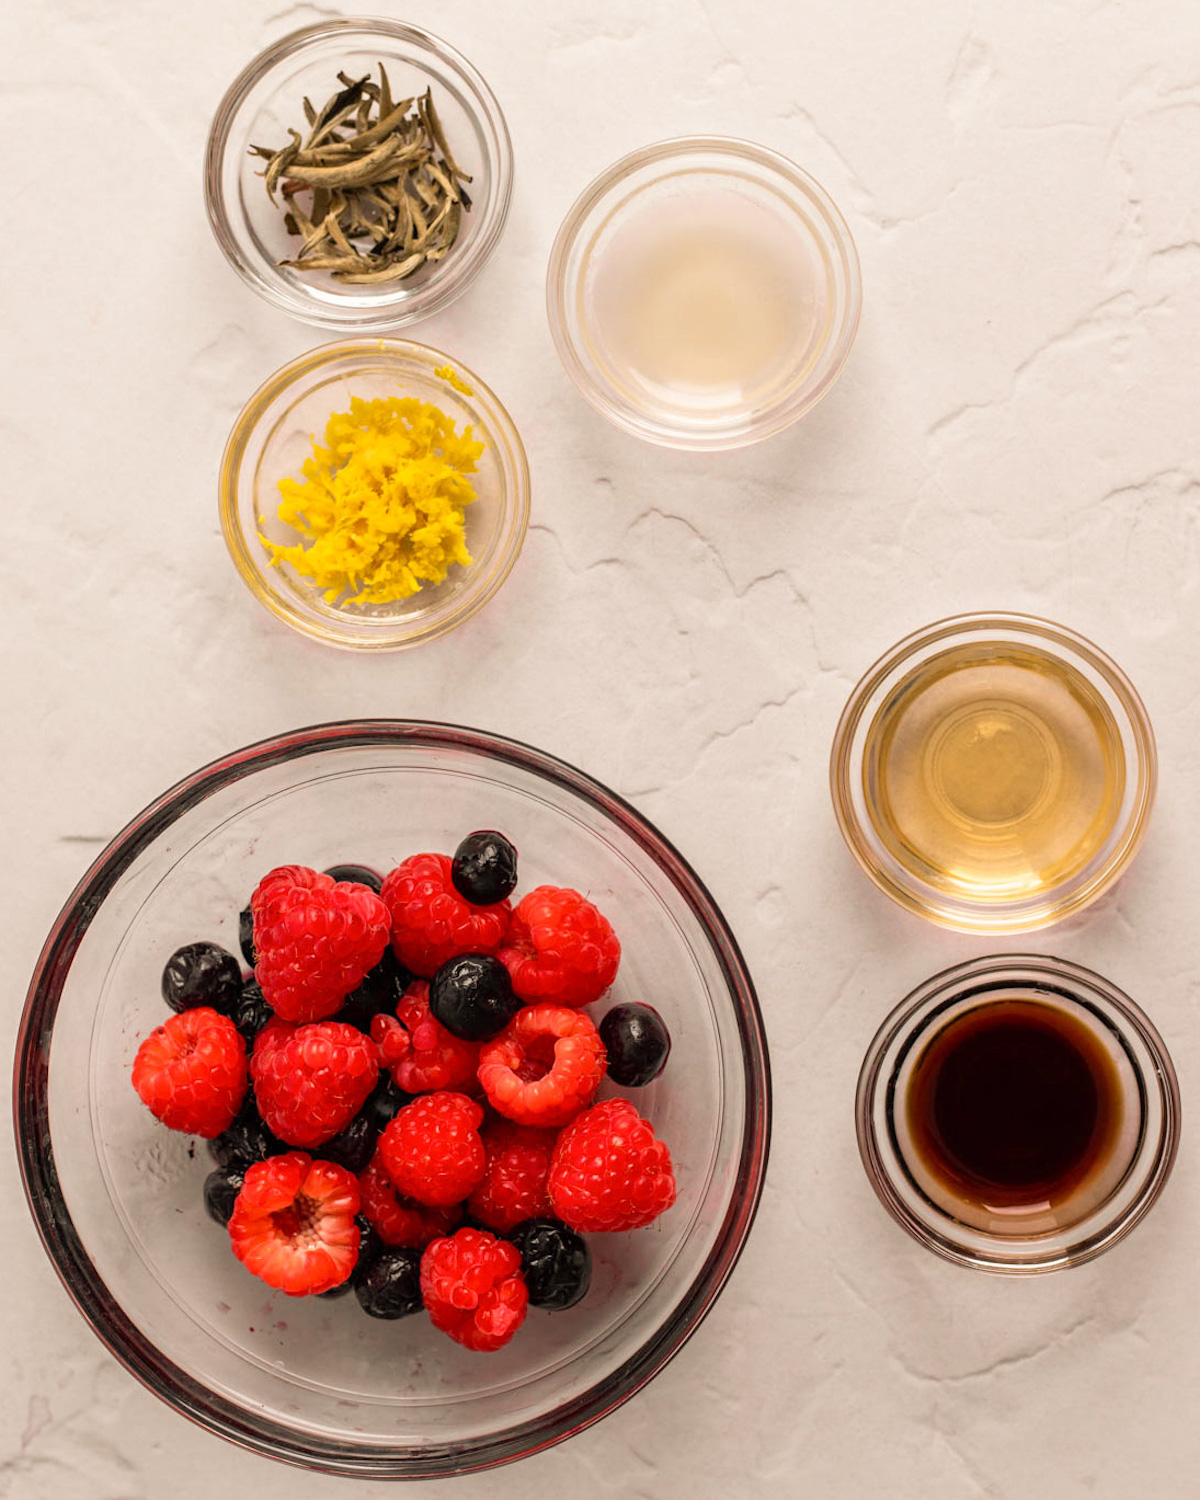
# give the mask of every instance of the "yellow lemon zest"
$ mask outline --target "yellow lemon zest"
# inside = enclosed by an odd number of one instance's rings
[[[455,390],[468,397],[475,395],[473,390],[451,365],[447,363],[434,369],[435,376],[445,381]]]
[[[313,454],[302,465],[303,480],[282,479],[277,519],[300,534],[300,543],[278,546],[259,532],[275,566],[286,562],[320,589],[329,603],[386,604],[410,597],[426,584],[443,582],[451,565],[472,563],[465,541],[464,510],[477,496],[466,475],[473,472],[484,448],[469,425],[457,434],[454,420],[432,404],[413,398],[352,399],[349,412],[334,413],[327,422],[323,446],[313,437]]]

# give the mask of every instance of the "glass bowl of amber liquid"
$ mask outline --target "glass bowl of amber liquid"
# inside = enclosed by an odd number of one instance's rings
[[[1050,957],[1001,955],[971,962],[937,975],[909,995],[884,1022],[868,1050],[859,1079],[856,1108],[858,1143],[869,1181],[888,1212],[928,1249],[963,1266],[1014,1274],[1055,1270],[1091,1260],[1129,1233],[1156,1202],[1170,1174],[1179,1141],[1180,1101],[1175,1072],[1162,1038],[1139,1007],[1112,983],[1087,969]]]
[[[476,374],[444,353],[420,344],[396,339],[361,338],[317,347],[276,371],[248,400],[229,435],[219,473],[219,502],[222,530],[234,567],[251,593],[277,620],[325,644],[360,651],[393,651],[440,637],[472,617],[496,595],[517,560],[527,530],[531,485],[525,451],[514,423],[497,396]],[[415,398],[436,408],[452,421],[460,438],[468,428],[484,449],[468,477],[476,496],[463,510],[469,564],[452,564],[441,582],[425,582],[414,594],[387,602],[360,602],[350,587],[331,594],[268,548],[300,544],[300,533],[280,518],[280,480],[299,480],[333,413],[347,413],[354,400]]]
[[[1144,839],[1156,785],[1157,763],[1153,731],[1140,697],[1119,667],[1088,640],[1056,624],[1017,614],[978,614],[947,619],[905,638],[874,665],[853,691],[836,731],[831,758],[831,791],[839,827],[854,858],[877,885],[901,905],[942,926],[998,934],[1043,928],[1095,901],[1124,871]]]

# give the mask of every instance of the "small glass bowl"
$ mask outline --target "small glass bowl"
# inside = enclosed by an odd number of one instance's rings
[[[1011,1274],[1058,1270],[1093,1259],[1128,1234],[1155,1204],[1171,1172],[1178,1146],[1181,1110],[1178,1082],[1164,1042],[1145,1014],[1118,988],[1092,971],[1055,958],[1030,955],[1002,955],[976,960],[944,971],[917,988],[888,1016],[870,1045],[860,1073],[855,1106],[859,1149],[868,1178],[883,1205],[904,1229],[936,1254],[966,1267]],[[1015,998],[1067,1013],[1111,1059],[1118,1079],[1122,1124],[1117,1149],[1103,1171],[1097,1194],[1081,1201],[1076,1214],[1048,1214],[1039,1231],[1027,1221],[1016,1231],[1002,1220],[967,1222],[930,1185],[907,1124],[907,1103],[915,1069],[930,1042],[950,1023],[993,1002]]]
[[[209,1430],[261,1455],[348,1477],[391,1479],[447,1477],[524,1457],[587,1428],[640,1390],[694,1333],[724,1287],[751,1229],[763,1184],[769,1139],[770,1083],[766,1044],[752,982],[727,924],[700,880],[673,847],[629,805],[584,774],[534,748],[458,726],[396,721],[360,721],[311,727],[233,752],[170,789],[128,825],[94,863],[58,917],[34,974],[18,1043],[13,1105],[23,1181],[42,1241],[71,1298],[115,1357],[164,1402]],[[549,882],[586,888],[619,932],[623,955],[610,1000],[653,1000],[673,1038],[664,1074],[630,1096],[672,1151],[679,1196],[670,1211],[641,1232],[591,1235],[592,1287],[573,1310],[533,1309],[513,1342],[491,1355],[466,1351],[417,1315],[398,1325],[362,1315],[354,1300],[275,1294],[238,1264],[202,1202],[202,1182],[212,1167],[202,1143],[160,1126],[130,1087],[129,1072],[139,1041],[166,1018],[159,984],[166,955],[201,936],[237,953],[240,909],[265,870],[302,858],[318,869],[352,860],[384,872],[416,849],[451,849],[466,829],[502,827],[521,850],[521,891]]]
[[[361,650],[396,650],[439,637],[469,619],[495,595],[513,567],[524,540],[529,515],[529,472],[524,448],[508,412],[478,376],[444,354],[417,343],[372,338],[322,345],[281,368],[250,398],[233,427],[220,465],[219,498],[222,528],[231,557],[242,580],[261,603],[283,622],[328,645]],[[278,545],[296,541],[296,534],[277,520],[279,480],[300,477],[301,467],[331,413],[349,410],[350,398],[415,397],[438,406],[461,430],[469,424],[486,448],[471,479],[478,497],[466,508],[466,541],[474,562],[467,566],[453,566],[442,584],[426,585],[409,598],[385,605],[329,603],[309,579],[300,577],[287,563],[274,565],[259,536],[260,530]],[[435,372],[448,365],[472,392],[469,397]]]
[[[509,210],[513,169],[511,142],[500,106],[480,74],[450,45],[416,26],[379,18],[350,18],[325,21],[289,34],[253,59],[229,88],[214,117],[206,152],[205,187],[209,220],[220,247],[236,271],[261,297],[310,324],[342,330],[397,329],[444,308],[467,288],[496,246]],[[319,109],[338,88],[339,70],[357,78],[370,73],[377,81],[379,63],[385,64],[395,99],[421,94],[430,85],[449,147],[470,179],[471,208],[464,213],[458,239],[442,260],[423,266],[403,281],[364,286],[343,284],[328,272],[304,272],[278,264],[295,255],[299,241],[285,230],[283,207],[268,196],[261,174],[266,163],[248,148],[285,144],[289,129],[303,129],[305,96]]]
[[[592,182],[569,211],[554,243],[547,274],[547,309],[553,339],[567,372],[583,396],[613,423],[650,442],[681,449],[722,450],[748,445],[782,430],[812,408],[828,392],[841,370],[856,334],[862,302],[859,262],[850,231],[832,200],[807,173],[783,156],[753,143],[721,137],[686,137],[647,146],[623,158]],[[768,372],[718,388],[667,386],[635,367],[605,329],[604,262],[614,245],[666,207],[668,216],[687,211],[712,193],[747,200],[746,212],[764,231],[780,266],[795,267],[795,280],[786,292],[808,308],[808,324],[786,357],[773,358]]]
[[[987,613],[948,618],[906,637],[875,663],[854,689],[838,724],[831,752],[830,779],[835,816],[852,855],[877,886],[906,909],[948,928],[995,934],[1044,928],[1092,903],[1120,877],[1142,844],[1155,794],[1158,766],[1153,732],[1143,702],[1119,666],[1085,638],[1050,622],[1019,614]],[[901,714],[911,709],[943,661],[1007,671],[1014,659],[1071,685],[1064,695],[1088,704],[1098,745],[1107,745],[1113,789],[1097,822],[1079,834],[1077,857],[1046,868],[1035,845],[1039,808],[1035,799],[1008,821],[974,821],[961,812],[977,794],[977,786],[963,780],[956,789],[961,806],[946,806],[947,829],[957,816],[971,839],[988,839],[1006,861],[1003,878],[969,862],[962,846],[957,865],[947,843],[924,845],[889,822],[879,747]],[[1025,775],[1044,800],[1069,779],[1072,768],[1033,716],[1017,712],[1030,728],[1017,724],[1008,774]],[[930,766],[949,739],[929,737],[905,759],[892,749],[907,773],[930,782]],[[949,709],[938,727],[959,723]],[[1038,780],[1043,754],[1048,771]]]

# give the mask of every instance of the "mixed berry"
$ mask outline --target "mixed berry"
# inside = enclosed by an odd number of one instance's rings
[[[596,1099],[606,1078],[623,1087],[639,1087],[661,1074],[671,1045],[666,1026],[649,1005],[618,1004],[597,1024],[587,1012],[611,987],[620,963],[620,942],[606,917],[577,890],[542,885],[516,903],[517,851],[503,834],[487,829],[465,837],[453,855],[413,854],[383,878],[362,865],[283,866],[265,874],[239,918],[239,945],[253,973],[212,942],[193,942],[170,956],[163,971],[162,996],[173,1013],[139,1045],[132,1082],[144,1103],[166,1126],[207,1139],[215,1167],[204,1181],[203,1202],[247,1270],[286,1294],[333,1296],[352,1290],[367,1315],[392,1320],[425,1310],[433,1325],[469,1350],[497,1350],[514,1336],[530,1308],[567,1310],[587,1295],[591,1266],[586,1234],[643,1228],[672,1206],[676,1192],[670,1152],[627,1098]]]

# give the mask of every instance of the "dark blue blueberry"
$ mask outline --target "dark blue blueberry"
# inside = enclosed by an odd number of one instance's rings
[[[374,1227],[363,1213],[355,1215],[355,1220],[360,1232],[359,1254],[353,1274],[356,1279],[360,1273],[364,1273],[368,1265],[379,1253],[383,1247],[383,1243]]]
[[[251,980],[244,984],[240,996],[231,1016],[236,1027],[248,1044],[252,1045],[254,1039],[258,1032],[273,1018],[274,1012],[265,1000],[258,984]]]
[[[578,1303],[587,1291],[591,1275],[590,1253],[583,1238],[558,1220],[546,1217],[524,1220],[506,1236],[521,1253],[523,1275],[528,1287],[530,1305],[561,1311]]]
[[[354,1025],[369,1035],[373,1016],[382,1013],[395,1016],[405,990],[412,981],[412,977],[399,962],[389,947],[385,952],[379,963],[366,975],[356,990],[347,997],[341,1010],[331,1019]]]
[[[648,1083],[660,1074],[665,1066],[671,1045],[670,1035],[659,1013],[647,1004],[628,1003],[616,1006],[609,1010],[599,1025],[599,1034],[607,1053],[607,1070],[610,1078],[621,1087],[639,1087]]]
[[[176,1012],[207,1005],[225,1016],[231,1015],[241,995],[242,987],[241,969],[235,958],[224,949],[210,942],[196,942],[181,947],[168,959],[162,974],[161,989],[164,1000]]]
[[[360,1250],[359,1267],[353,1279],[354,1291],[363,1310],[371,1316],[383,1319],[397,1319],[419,1311],[423,1306],[420,1285],[421,1250],[384,1246],[364,1264]]]
[[[360,1114],[368,1116],[378,1132],[382,1132],[399,1111],[415,1097],[396,1086],[388,1073],[382,1073],[374,1091],[368,1098]]]
[[[440,967],[429,985],[429,1004],[432,1015],[455,1036],[472,1042],[487,1039],[503,1029],[522,1007],[522,1001],[514,994],[508,971],[500,960],[489,955],[465,954],[451,959]]]
[[[382,889],[382,879],[378,873],[369,867],[355,864],[340,864],[329,868],[323,872],[338,882],[350,882],[366,886],[377,893]]]
[[[244,1181],[244,1170],[234,1166],[222,1166],[210,1173],[205,1180],[203,1190],[205,1208],[210,1217],[221,1226],[227,1225],[232,1214],[237,1196],[240,1192]]]
[[[287,1152],[292,1148],[279,1141],[260,1117],[252,1093],[243,1105],[239,1114],[224,1133],[208,1142],[209,1153],[219,1165],[244,1169],[252,1163]]]
[[[313,1150],[313,1155],[336,1164],[357,1175],[365,1169],[373,1154],[380,1128],[365,1107],[339,1134]]]
[[[477,905],[491,905],[504,900],[515,889],[517,882],[517,851],[508,839],[494,830],[472,832],[459,844],[452,861],[452,881],[457,891],[465,900]]]
[[[347,1278],[346,1280],[322,1293],[316,1294],[320,1297],[327,1299],[336,1299],[349,1293],[352,1289],[353,1284],[351,1278]]]
[[[254,970],[257,960],[253,939],[253,917],[251,908],[248,904],[239,914],[239,946],[248,967]]]

